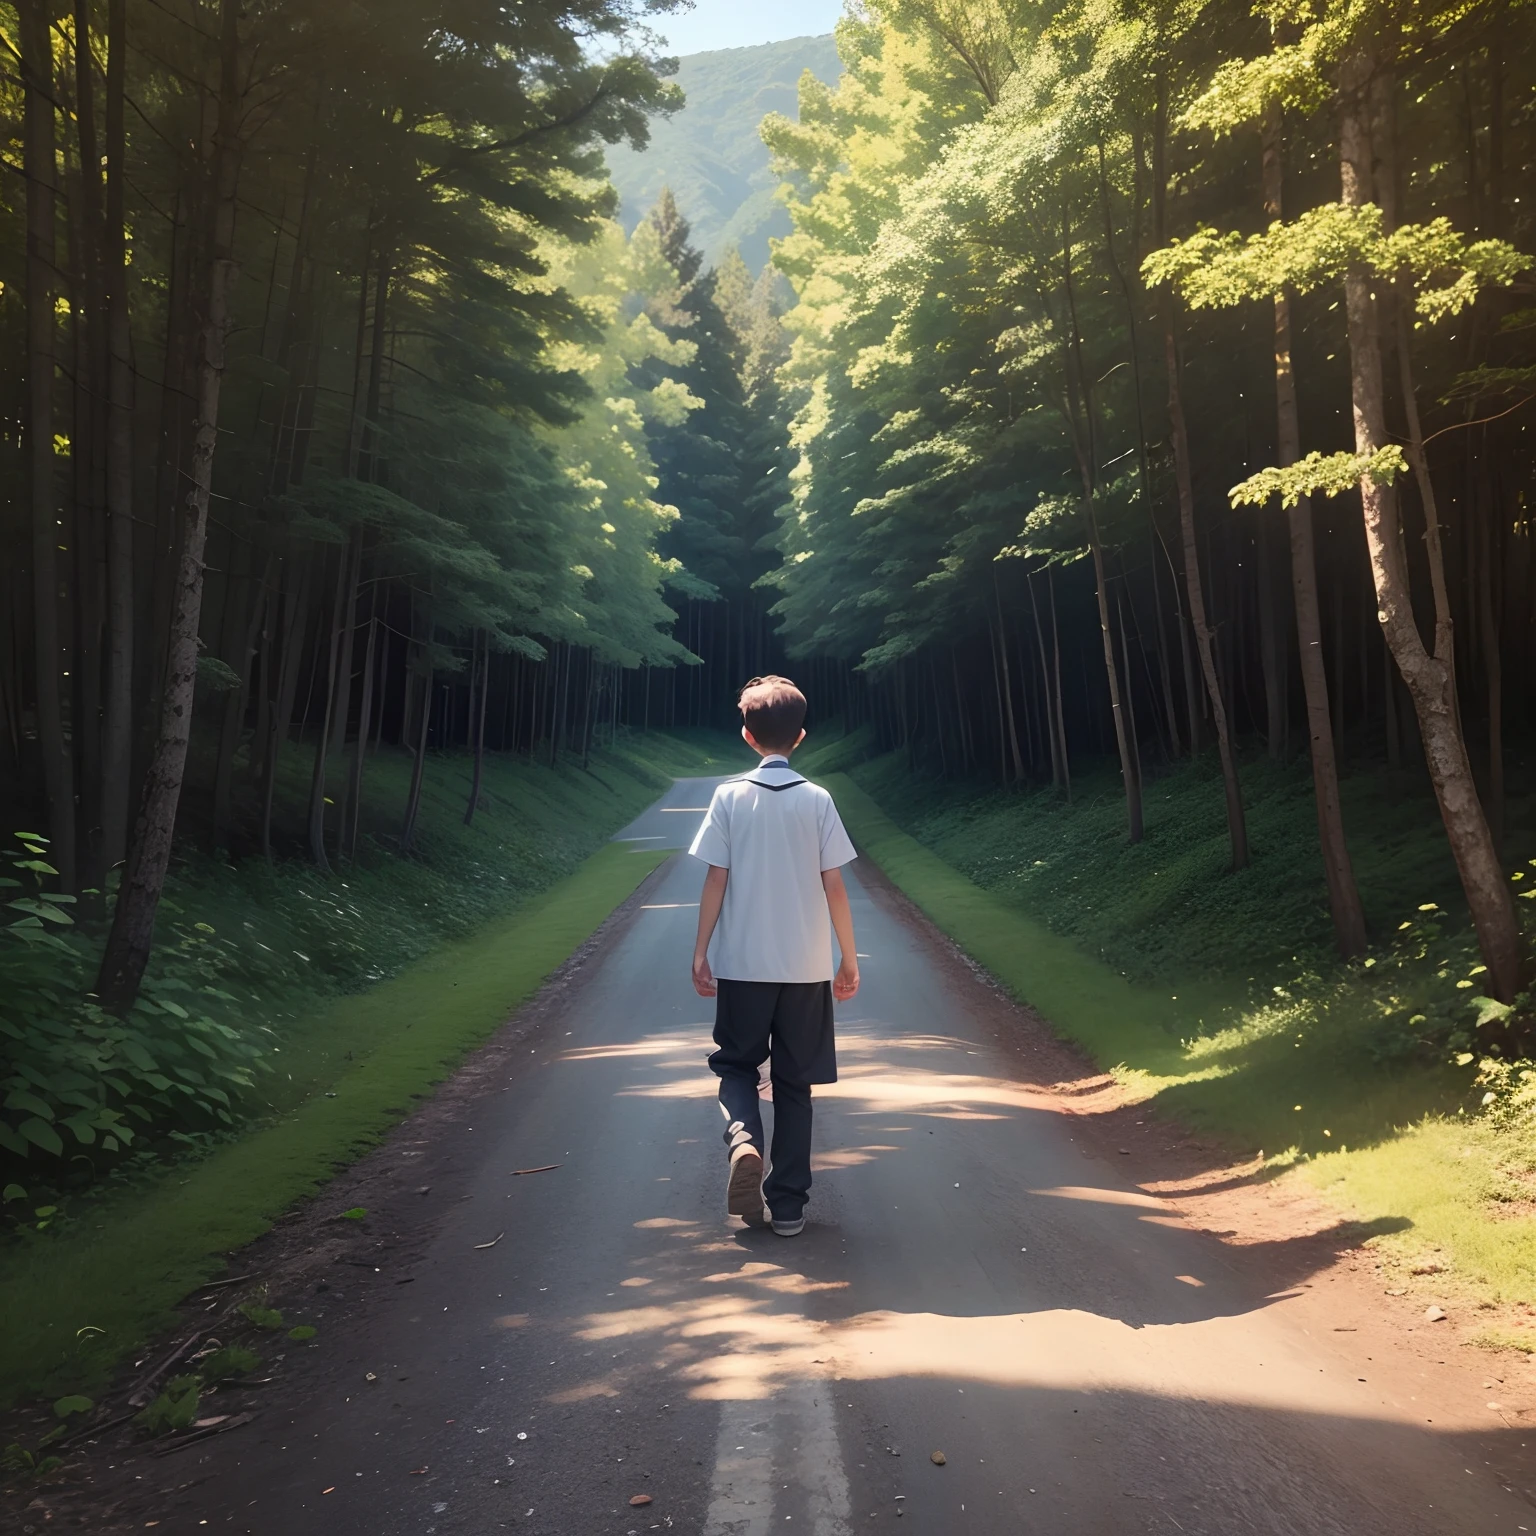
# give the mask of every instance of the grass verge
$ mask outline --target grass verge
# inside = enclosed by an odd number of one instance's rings
[[[1250,1154],[1262,1150],[1276,1172],[1292,1168],[1356,1218],[1390,1234],[1375,1240],[1406,1258],[1432,1248],[1457,1286],[1488,1300],[1528,1303],[1536,1291],[1536,1220],[1530,1213],[1536,1141],[1527,1123],[1496,1123],[1468,1113],[1470,1071],[1392,1050],[1391,1016],[1414,1008],[1414,973],[1405,967],[1403,984],[1361,967],[1274,978],[1209,974],[1181,979],[1168,953],[1152,977],[1135,979],[1023,910],[1018,893],[985,889],[903,829],[850,776],[824,773],[855,840],[932,920],[1010,990],[1162,1112]],[[1077,869],[1085,882],[1108,877],[1087,847],[1078,850]],[[1440,995],[1455,982],[1436,972],[1426,983]]]
[[[408,1112],[409,1105],[494,1031],[666,856],[607,845],[534,903],[438,950],[369,992],[332,999],[294,1031],[293,1076],[301,1102],[277,1120],[215,1150],[202,1161],[43,1241],[12,1251],[0,1266],[0,1400],[9,1403],[28,1393],[91,1389],[119,1361],[165,1326],[182,1297],[221,1268],[226,1254],[259,1236],[291,1203],[313,1193]]]

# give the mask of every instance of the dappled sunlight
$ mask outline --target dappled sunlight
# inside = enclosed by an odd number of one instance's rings
[[[859,1166],[873,1161],[877,1154],[903,1151],[904,1149],[894,1145],[868,1145],[868,1146],[812,1152],[812,1172],[827,1172]]]
[[[1063,1186],[1054,1188],[1034,1189],[1027,1191],[1032,1195],[1144,1208],[1166,1214],[1174,1210],[1165,1201],[1136,1190],[1074,1186]]]
[[[772,1263],[748,1263],[736,1270],[717,1273],[703,1277],[704,1284],[728,1284],[745,1282],[766,1290],[783,1294],[807,1294],[848,1289],[850,1284],[847,1280],[829,1281],[814,1281]]]
[[[839,1079],[816,1089],[817,1101],[836,1100],[841,1111],[851,1114],[916,1114],[931,1118],[985,1121],[1011,1118],[1007,1111],[1031,1109],[1060,1113],[1053,1094],[1010,1079],[963,1072],[948,1072],[906,1062],[905,1056],[968,1050],[963,1041],[930,1033],[877,1036],[865,1030],[838,1035]],[[676,1032],[651,1036],[633,1044],[573,1051],[563,1059],[581,1061],[609,1058],[655,1058],[657,1067],[685,1067],[685,1075],[631,1083],[618,1090],[619,1097],[678,1099],[714,1097],[715,1081],[702,1064],[711,1046],[706,1038]],[[852,1166],[851,1152],[846,1161],[825,1166]]]
[[[690,1398],[710,1401],[767,1399],[798,1381],[939,1378],[995,1387],[1080,1393],[1134,1393],[1156,1398],[1413,1424],[1423,1422],[1417,1405],[1388,1403],[1344,1371],[1322,1371],[1279,1330],[1250,1315],[1210,1317],[1193,1322],[1139,1326],[1073,1308],[964,1317],[929,1311],[870,1310],[840,1319],[819,1319],[781,1309],[779,1298],[828,1289],[785,1266],[750,1261],[738,1269],[704,1276],[709,1291],[660,1304],[592,1313],[572,1321],[573,1338],[588,1344],[645,1346],[647,1363],[667,1368]],[[600,1379],[552,1396],[552,1401],[569,1402],[614,1392],[612,1372]],[[1441,1404],[1436,1426],[1455,1430],[1454,1410]],[[1193,1274],[1172,1277],[1195,1290],[1206,1284]]]
[[[687,1030],[648,1035],[636,1040],[613,1044],[579,1047],[561,1053],[555,1060],[572,1063],[640,1058],[676,1058],[665,1062],[669,1067],[700,1063],[713,1047],[707,1026],[696,1026],[704,1031]]]

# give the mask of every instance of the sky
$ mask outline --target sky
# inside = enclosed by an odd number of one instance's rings
[[[654,30],[666,37],[677,55],[758,44],[796,37],[830,33],[842,11],[842,0],[696,0],[692,11],[656,17]]]

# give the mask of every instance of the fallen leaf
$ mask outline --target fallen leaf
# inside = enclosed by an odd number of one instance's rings
[[[365,1373],[365,1380],[370,1383],[375,1383],[378,1379],[376,1373],[370,1372]]]
[[[633,1507],[637,1507],[650,1505],[653,1501],[652,1495],[642,1493],[634,1496],[629,1499],[629,1504]]]
[[[931,1454],[930,1459],[933,1464],[940,1466],[947,1464],[947,1459],[944,1453],[936,1450]]]
[[[428,1466],[424,1466],[417,1469],[412,1469],[409,1475],[424,1475],[428,1470]]]
[[[538,1167],[518,1169],[512,1171],[514,1176],[519,1176],[557,1170],[561,1165],[543,1165]]]
[[[322,1495],[327,1495],[335,1491],[335,1487],[333,1486],[322,1490]]]
[[[368,1213],[366,1208],[360,1207],[355,1207],[341,1213],[341,1219],[345,1219],[355,1221],[360,1221],[364,1219]]]
[[[223,1423],[229,1415],[218,1415],[195,1420],[192,1427],[196,1429],[205,1429]]]
[[[504,1230],[503,1232],[497,1234],[495,1238],[488,1242],[474,1245],[475,1250],[484,1250],[492,1248],[497,1245],[505,1234]]]

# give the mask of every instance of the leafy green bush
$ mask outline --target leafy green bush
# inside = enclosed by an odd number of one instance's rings
[[[212,930],[181,935],[174,955],[147,984],[139,1000],[124,1018],[106,1013],[87,990],[87,953],[70,932],[74,924],[60,897],[40,889],[44,878],[57,875],[43,857],[44,839],[22,833],[9,863],[32,878],[34,893],[7,903],[23,915],[0,930],[0,1152],[21,1160],[40,1152],[63,1159],[89,1146],[111,1156],[130,1144],[145,1126],[231,1124],[233,1099],[251,1086],[270,1046],[261,1028],[238,1028],[208,1016],[207,1006],[232,1001],[230,994],[213,984],[219,969],[207,953]],[[7,877],[4,883],[14,889],[24,882]]]
[[[138,1416],[135,1422],[152,1433],[170,1431],[188,1428],[196,1420],[203,1383],[201,1376],[193,1373],[172,1378],[163,1390]]]

